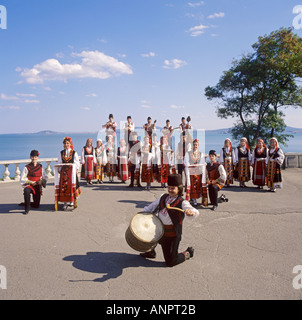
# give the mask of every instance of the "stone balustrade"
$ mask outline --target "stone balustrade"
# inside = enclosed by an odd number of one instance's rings
[[[21,166],[19,165],[25,165],[31,162],[31,160],[29,159],[25,159],[23,160],[12,160],[0,161],[0,165],[3,165],[5,168],[3,175],[3,179],[2,182],[19,181],[20,179],[21,172],[19,167]],[[39,163],[46,163],[47,165],[45,171],[49,178],[53,178],[51,163],[54,162],[56,163],[58,160],[58,158],[39,158]],[[12,170],[14,170],[14,176],[11,176],[11,172],[9,171],[12,166]]]
[[[3,165],[5,168],[3,175],[3,180],[0,180],[0,182],[19,181],[21,173],[20,169],[20,165],[25,165],[31,162],[30,158],[23,160],[12,160],[0,161],[0,165]],[[290,168],[302,168],[302,153],[294,153],[288,152],[290,153],[285,153],[285,159],[283,165],[283,169]],[[53,178],[51,163],[53,162],[55,163],[59,160],[56,158],[39,158],[39,163],[46,163],[47,165],[45,171],[49,178]],[[15,166],[13,168],[14,172],[14,176],[11,176],[11,172],[9,170],[9,166]],[[220,154],[217,158],[219,159]],[[208,155],[205,156],[208,157]]]

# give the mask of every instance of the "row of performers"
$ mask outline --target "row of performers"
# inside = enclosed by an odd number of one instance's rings
[[[154,142],[150,150],[147,136],[143,147],[135,138],[128,156],[126,144],[119,147],[118,156],[118,165],[105,161],[105,156],[110,158],[110,152],[104,148],[100,142],[96,150],[92,146],[92,142],[89,138],[82,152],[81,162],[73,146],[71,138],[67,137],[63,140],[64,149],[60,153],[58,159],[58,165],[54,166],[55,182],[55,207],[58,211],[58,202],[64,202],[63,210],[70,206],[77,207],[77,198],[81,192],[77,174],[82,163],[82,176],[90,181],[95,178],[101,181],[105,164],[107,168],[107,175],[113,179],[119,167],[118,176],[123,181],[127,181],[130,175],[131,182],[129,187],[133,187],[136,179],[136,184],[140,187],[140,181],[146,182],[148,190],[155,179],[164,187],[168,180],[168,174],[177,172],[173,163],[173,151],[161,144],[158,157],[161,161],[154,165],[153,160],[156,156]],[[241,187],[249,178],[250,164],[253,163],[253,182],[262,188],[266,181],[268,186],[275,191],[276,186],[281,187],[282,181],[280,167],[283,163],[284,155],[278,145],[278,141],[274,137],[270,141],[270,146],[268,150],[261,139],[258,143],[252,157],[245,138],[242,138],[239,147],[233,151],[231,141],[227,139],[221,153],[220,163],[217,162],[217,156],[214,150],[209,151],[210,163],[205,164],[205,157],[199,150],[199,140],[193,140],[193,148],[190,150],[190,144],[186,144],[188,151],[180,153],[184,160],[177,166],[179,173],[185,172],[186,182],[186,200],[192,199],[195,205],[198,198],[202,197],[202,204],[207,206],[207,189],[214,211],[217,207],[218,192],[224,185],[229,186],[233,181],[236,170]],[[32,162],[23,169],[21,176],[21,184],[24,188],[25,213],[28,213],[30,206],[35,207],[39,206],[43,186],[47,181],[47,177],[41,165],[37,163],[39,152],[34,150],[30,155]],[[34,194],[34,202],[30,203],[30,193]]]
[[[176,156],[169,145],[166,135],[161,137],[160,144],[156,139],[155,135],[151,146],[149,137],[145,136],[143,146],[138,140],[135,131],[131,142],[128,149],[125,140],[121,140],[117,153],[112,135],[104,147],[101,140],[97,140],[97,148],[93,148],[91,139],[87,140],[87,145],[83,148],[81,157],[82,169],[81,177],[87,180],[88,184],[95,178],[99,183],[103,183],[103,175],[105,171],[111,182],[115,175],[124,182],[131,177],[131,182],[130,187],[133,187],[134,180],[143,182],[147,184],[145,189],[150,189],[151,183],[155,181],[160,182],[164,188],[167,181],[167,176],[170,171],[182,174],[185,168],[189,169],[193,164],[194,161],[202,161],[197,164],[205,164],[205,159],[199,150],[198,140],[193,141],[193,150],[190,142],[186,144],[186,135],[182,135],[182,141],[177,145]],[[258,140],[256,148],[251,152],[246,138],[242,138],[239,146],[233,149],[231,139],[226,139],[220,153],[220,163],[223,165],[227,175],[225,183],[225,187],[230,187],[234,182],[234,180],[239,181],[241,188],[247,187],[245,183],[252,179],[254,185],[261,189],[267,185],[272,192],[282,187],[281,167],[284,160],[284,153],[280,148],[276,138],[270,138],[270,146],[268,149],[261,138]],[[250,169],[251,165],[253,167],[252,178]],[[140,179],[137,177],[141,173]]]

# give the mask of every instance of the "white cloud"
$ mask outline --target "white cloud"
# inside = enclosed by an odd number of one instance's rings
[[[188,6],[193,7],[197,7],[203,5],[204,5],[204,1],[199,1],[201,2],[190,2],[189,1]]]
[[[166,60],[165,59],[163,68],[170,69],[177,69],[186,65],[187,64],[186,61],[185,61],[178,59],[174,59],[170,60]]]
[[[93,93],[85,95],[88,97],[97,97],[97,94]]]
[[[21,108],[18,106],[0,106],[0,110],[18,110]]]
[[[209,19],[219,18],[223,18],[225,15],[225,13],[223,12],[219,12],[221,13],[215,13],[213,14],[208,16]]]
[[[145,54],[141,54],[142,57],[146,57],[147,58],[156,56],[156,54],[155,53],[151,51],[151,52]]]
[[[34,94],[30,94],[20,93],[16,93],[16,96],[23,97],[36,97],[36,95]]]
[[[172,104],[170,107],[170,108],[175,109],[184,109],[184,106],[179,106]]]
[[[144,104],[140,106],[142,107],[140,108],[146,109],[150,109],[151,107],[151,106]]]
[[[204,33],[207,28],[209,28],[208,26],[200,24],[200,25],[190,28],[187,32],[189,32],[192,37],[194,37],[199,36],[199,35]]]
[[[86,111],[90,111],[92,109],[89,107],[81,107],[79,108]]]
[[[21,76],[24,78],[26,83],[33,84],[42,84],[46,81],[66,81],[70,79],[81,79],[85,78],[106,79],[115,76],[119,76],[122,74],[133,74],[131,67],[126,64],[121,62],[116,59],[98,51],[83,51],[80,53],[73,53],[72,56],[81,58],[81,61],[68,64],[62,64],[56,59],[48,59],[39,64],[37,64],[31,69],[25,69],[21,72]]]
[[[15,96],[8,96],[2,93],[0,96],[1,99],[3,100],[10,101],[14,101],[19,100],[19,98]]]
[[[38,100],[30,99],[26,99],[23,101],[22,102],[29,104],[38,104],[41,102]]]

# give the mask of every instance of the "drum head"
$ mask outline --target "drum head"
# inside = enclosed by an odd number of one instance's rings
[[[151,213],[145,212],[140,212],[142,213],[137,213],[132,219],[130,223],[130,227],[131,231],[136,238],[141,241],[149,243],[156,242],[160,240],[164,233],[164,229],[163,225],[161,221],[158,217]]]

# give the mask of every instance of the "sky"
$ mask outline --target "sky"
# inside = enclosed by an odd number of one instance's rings
[[[173,126],[179,126],[181,117],[191,116],[193,128],[210,130],[231,127],[236,119],[221,120],[217,116],[215,102],[208,101],[203,93],[206,86],[215,86],[224,72],[230,68],[232,61],[251,51],[259,36],[267,35],[282,27],[292,27],[294,18],[300,23],[294,32],[302,37],[302,22],[299,14],[293,12],[294,7],[302,4],[302,0],[208,0],[203,1],[183,0],[0,0],[0,5],[6,9],[5,22],[2,9],[0,18],[0,133],[27,133],[48,130],[63,132],[97,132],[112,113],[116,122],[125,121],[130,114],[137,128],[141,127],[149,116],[163,127],[167,118]],[[287,125],[301,128],[302,113],[300,109],[287,108],[285,112]]]

